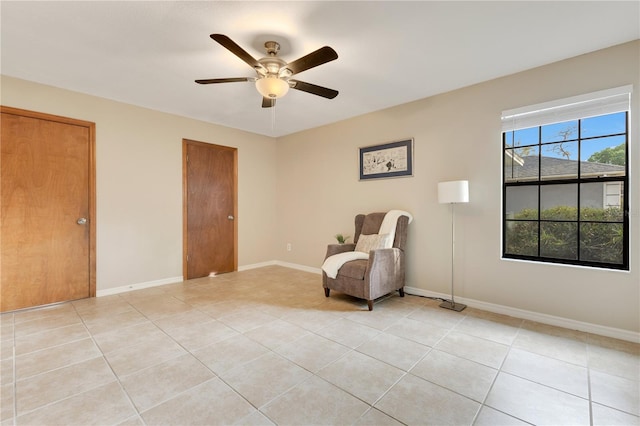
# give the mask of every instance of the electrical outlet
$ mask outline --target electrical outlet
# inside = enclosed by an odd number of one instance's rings
[[[286,247],[287,251],[292,251],[292,245],[291,243],[287,243]]]

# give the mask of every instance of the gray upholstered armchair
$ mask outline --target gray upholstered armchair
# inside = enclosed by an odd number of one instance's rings
[[[397,218],[394,239],[390,248],[375,249],[370,251],[368,259],[360,259],[348,261],[340,267],[335,278],[328,276],[323,266],[323,285],[326,297],[330,296],[330,290],[335,290],[359,298],[367,300],[368,308],[371,312],[375,299],[397,290],[402,298],[404,295],[405,271],[405,251],[408,224],[411,219],[404,215]],[[355,232],[353,244],[332,244],[328,246],[325,259],[333,255],[346,252],[354,252],[360,238],[373,234],[378,234],[386,213],[371,213],[366,215],[360,214],[355,217]]]

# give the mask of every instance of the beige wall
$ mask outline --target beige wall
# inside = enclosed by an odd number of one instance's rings
[[[181,139],[186,138],[239,148],[239,267],[276,260],[319,269],[327,245],[338,231],[353,236],[353,216],[357,213],[399,208],[410,211],[416,219],[410,226],[408,249],[408,286],[425,291],[448,294],[450,274],[450,235],[448,206],[437,204],[436,185],[439,180],[470,179],[471,203],[457,207],[456,294],[473,300],[625,330],[639,332],[640,233],[640,172],[638,119],[631,120],[631,179],[631,273],[500,260],[500,215],[501,169],[500,114],[502,110],[629,84],[634,84],[633,109],[640,112],[640,40],[485,83],[274,140],[270,138],[7,77],[1,77],[1,104],[96,122],[97,130],[97,288],[101,290],[181,276],[182,236]],[[414,177],[358,182],[358,147],[409,138],[415,138],[415,166]],[[293,251],[286,251],[286,244],[291,242]]]
[[[275,235],[273,227],[264,225],[275,222],[276,141],[271,138],[86,95],[3,76],[1,82],[1,101],[3,105],[96,122],[97,204],[97,287],[98,292],[112,288],[169,279],[182,276],[182,138],[190,139],[238,148],[238,187],[239,266],[272,260]]]
[[[501,197],[501,111],[513,108],[629,84],[634,84],[633,109],[640,112],[640,40],[426,99],[280,138],[278,142],[278,232],[275,258],[316,268],[321,265],[326,246],[337,232],[352,234],[354,214],[398,208],[411,212],[415,218],[409,229],[407,286],[448,295],[450,284],[450,214],[447,206],[438,204],[436,186],[439,181],[465,179],[470,180],[470,203],[456,207],[457,229],[456,294],[474,300],[572,320],[637,332],[640,328],[640,237],[640,195],[640,168],[637,118],[632,120],[631,133],[631,272],[617,272],[585,268],[500,260]],[[415,138],[414,177],[358,182],[358,147],[399,140],[409,137]],[[287,241],[292,244],[292,252],[285,251]]]

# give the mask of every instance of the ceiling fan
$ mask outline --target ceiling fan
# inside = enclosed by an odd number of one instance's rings
[[[241,59],[256,71],[257,77],[246,77],[207,79],[194,80],[199,84],[209,84],[239,82],[255,82],[258,92],[263,96],[262,107],[267,108],[275,106],[276,99],[280,98],[286,94],[290,88],[302,91],[330,99],[335,98],[339,92],[335,90],[294,79],[290,79],[292,76],[312,68],[337,59],[338,55],[331,47],[325,46],[292,62],[288,63],[277,56],[280,46],[276,41],[267,41],[264,45],[267,53],[266,57],[257,60],[227,36],[220,34],[211,34],[210,37]]]

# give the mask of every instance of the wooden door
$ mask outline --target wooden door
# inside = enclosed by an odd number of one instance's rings
[[[235,271],[237,267],[237,222],[236,218],[237,202],[237,149],[189,140],[183,140],[184,243],[183,275],[188,279],[196,278],[221,273]]]
[[[0,199],[1,220],[0,255],[1,311],[6,311],[95,296],[95,229],[94,142],[95,124],[87,122],[10,108],[2,106],[1,124],[0,174],[1,178]]]

